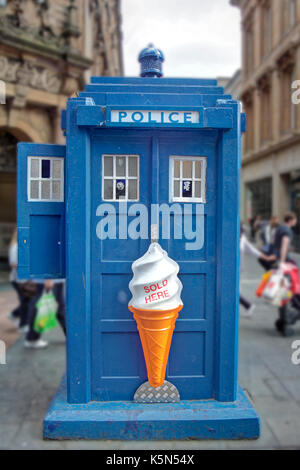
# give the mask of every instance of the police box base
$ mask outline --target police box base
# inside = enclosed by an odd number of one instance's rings
[[[69,404],[66,400],[66,382],[63,380],[51,404],[44,421],[44,439],[85,439],[96,440],[100,439],[129,440],[168,440],[197,439],[226,439],[230,440],[245,439],[258,439],[260,426],[259,418],[252,405],[240,387],[239,388],[236,401],[227,403],[210,400],[182,401],[178,403],[150,404],[137,403],[126,401],[102,402],[92,402],[85,404]]]

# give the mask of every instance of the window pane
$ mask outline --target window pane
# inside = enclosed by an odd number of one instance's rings
[[[197,182],[193,183],[195,184],[195,197],[200,198],[201,198],[201,182]]]
[[[42,178],[50,178],[50,160],[42,160]]]
[[[129,184],[128,191],[128,199],[132,200],[136,200],[138,197],[138,181],[136,180],[129,180],[128,183]]]
[[[188,197],[188,198],[192,197],[192,189],[193,185],[192,181],[190,181],[186,180],[182,182],[182,193],[183,197]]]
[[[53,181],[52,186],[52,199],[59,200],[61,199],[61,185],[60,181]]]
[[[42,191],[41,198],[44,199],[50,199],[50,181],[42,181]]]
[[[192,161],[183,161],[183,178],[192,178]]]
[[[195,162],[195,178],[201,178],[201,171],[202,163],[200,162]]]
[[[104,199],[113,199],[113,180],[104,180]]]
[[[61,178],[61,171],[62,161],[58,160],[54,160],[52,164],[52,177],[55,178]]]
[[[180,192],[180,181],[174,181],[174,197],[181,197]]]
[[[37,181],[31,181],[30,184],[30,199],[39,199],[39,182]]]
[[[113,176],[113,157],[111,156],[107,157],[104,157],[104,176]]]
[[[119,179],[117,180],[116,181],[116,198],[117,200],[121,199],[125,199],[126,195],[126,180],[124,179]]]
[[[178,160],[174,160],[174,177],[176,178],[180,178],[180,161]]]
[[[123,157],[117,157],[116,160],[116,176],[126,176],[126,157],[122,156]]]
[[[38,178],[39,176],[39,160],[37,159],[32,159],[31,162],[31,177],[34,178]]]
[[[128,176],[133,177],[138,175],[138,161],[137,157],[129,157],[128,162]]]

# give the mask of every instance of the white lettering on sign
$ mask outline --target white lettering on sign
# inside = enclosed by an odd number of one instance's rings
[[[111,110],[111,122],[113,123],[150,124],[158,124],[156,125],[165,124],[173,125],[175,126],[179,124],[195,124],[199,123],[199,111],[190,111],[162,110]]]

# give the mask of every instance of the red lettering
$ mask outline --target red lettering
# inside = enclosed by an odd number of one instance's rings
[[[153,301],[158,300],[169,297],[169,293],[168,290],[165,290],[161,292],[153,293],[145,298],[145,302],[146,304]],[[147,293],[153,292],[157,290],[158,289],[159,290],[166,286],[168,282],[167,280],[163,280],[161,284],[160,283],[154,284],[149,285],[151,286],[144,286],[144,291]]]

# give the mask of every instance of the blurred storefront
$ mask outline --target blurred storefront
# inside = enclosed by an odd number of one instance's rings
[[[295,90],[291,87],[294,80],[300,79],[300,0],[231,0],[231,4],[240,7],[242,22],[243,54],[240,97],[247,115],[247,131],[243,141],[242,178],[242,218],[246,220],[255,215],[261,215],[264,219],[276,214],[281,218],[286,211],[295,210],[299,214],[300,130],[300,105],[292,104],[292,95]],[[300,251],[299,225],[296,229],[297,234],[295,243],[297,251]]]
[[[245,200],[247,205],[246,210],[247,219],[251,218],[253,214],[257,214],[261,215],[264,220],[270,219],[272,215],[272,178],[264,178],[247,183],[245,188],[246,196]]]
[[[8,243],[16,221],[16,144],[20,141],[64,143],[64,139],[60,130],[60,114],[67,98],[80,90],[92,75],[123,75],[121,44],[120,18],[120,0],[0,0],[0,84],[6,89],[5,100],[1,96],[0,115],[0,258],[6,256]]]

